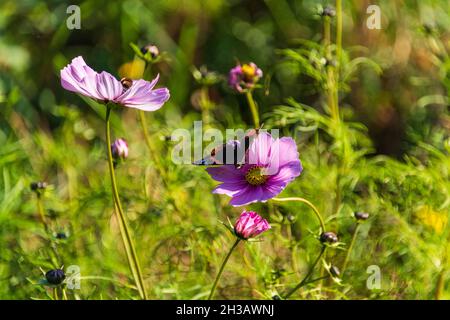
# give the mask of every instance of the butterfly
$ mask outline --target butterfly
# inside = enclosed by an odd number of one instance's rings
[[[245,135],[242,139],[238,140],[232,140],[226,143],[224,143],[212,149],[210,155],[198,161],[193,162],[194,165],[205,165],[203,166],[220,165],[232,164],[238,169],[242,167],[246,162],[246,155],[249,148],[253,140],[259,133],[263,125],[256,129],[252,129],[248,132]]]

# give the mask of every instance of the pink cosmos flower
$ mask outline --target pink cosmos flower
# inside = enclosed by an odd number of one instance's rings
[[[271,228],[268,222],[256,213],[257,212],[250,211],[243,211],[240,216],[237,220],[234,227],[235,234],[240,238],[246,240],[250,238],[253,238],[265,231]]]
[[[229,86],[238,92],[242,92],[246,89],[251,89],[259,80],[263,75],[262,70],[257,67],[257,65],[252,62],[251,63],[242,65],[238,64],[238,65],[230,70],[229,75],[228,82]]]
[[[93,99],[101,101],[106,103],[111,102],[127,107],[135,108],[146,111],[154,111],[162,107],[163,105],[170,97],[169,90],[166,88],[153,89],[159,78],[159,74],[154,80],[150,82],[143,80],[133,80],[125,78],[120,81],[110,74],[104,71],[98,73],[87,65],[81,56],[73,58],[72,62],[61,70],[61,86],[67,90],[84,95]]]
[[[293,180],[301,173],[303,169],[299,157],[296,144],[292,138],[286,137],[274,139],[271,135],[266,132],[260,132],[251,142],[246,157],[246,163],[240,168],[234,165],[225,165],[217,167],[210,167],[206,169],[210,176],[214,179],[221,182],[213,191],[213,193],[229,195],[231,197],[230,204],[234,206],[240,206],[259,201],[264,202],[276,196]]]

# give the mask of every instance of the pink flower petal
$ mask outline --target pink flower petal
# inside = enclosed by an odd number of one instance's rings
[[[232,197],[238,193],[244,188],[246,187],[246,183],[244,182],[240,182],[236,183],[223,183],[217,186],[213,189],[212,193],[219,194],[224,194],[229,196]]]
[[[146,111],[154,111],[162,107],[163,104],[170,98],[170,94],[168,88],[163,88],[152,90],[156,84],[159,78],[159,74],[152,82],[150,82],[143,80],[137,80],[133,81],[132,86],[116,99],[117,103],[121,104],[127,107],[135,108]]]
[[[116,98],[122,94],[123,88],[122,84],[113,76],[107,72],[103,71],[96,76],[96,87],[100,97],[101,97],[101,100],[110,101],[115,101]]]
[[[96,77],[97,73],[86,64],[83,58],[80,56],[73,59],[70,64],[69,64],[60,71],[61,81],[62,87],[69,91],[77,93],[96,99],[100,98],[98,93],[95,87],[91,83],[91,79]]]
[[[249,150],[248,158],[250,164],[263,165],[267,165],[269,162],[271,145],[275,142],[271,135],[266,132],[260,132],[253,140],[250,145]]]
[[[231,183],[244,181],[245,183],[245,174],[246,170],[243,169],[245,168],[238,169],[233,165],[222,165],[224,166],[214,167],[208,167],[206,170],[208,173],[214,180],[222,182],[227,182]]]

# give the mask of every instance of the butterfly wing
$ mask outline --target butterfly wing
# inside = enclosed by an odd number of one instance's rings
[[[246,163],[247,159],[247,152],[254,138],[258,135],[260,128],[255,129],[251,129],[242,139],[238,140],[232,140],[216,147],[212,150],[210,155],[200,160],[193,162],[194,165],[226,165],[224,164],[233,165],[239,167]]]

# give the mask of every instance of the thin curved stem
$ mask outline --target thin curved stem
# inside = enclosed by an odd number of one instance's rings
[[[442,267],[438,275],[436,284],[435,289],[434,296],[436,300],[441,300],[442,298],[442,293],[444,292],[445,280],[445,276],[447,272],[449,259],[449,253],[450,245],[449,247],[450,239],[450,232],[447,237],[447,241],[445,243],[442,261]]]
[[[62,292],[63,300],[69,300],[66,292],[65,288],[62,288]]]
[[[327,102],[330,113],[333,119],[339,119],[339,113],[336,98],[335,92],[337,91],[336,86],[335,68],[334,68],[332,63],[329,63],[332,61],[331,42],[331,25],[330,18],[326,16],[324,19],[324,27],[323,36],[325,51],[325,56],[328,62],[326,68],[327,78],[326,76],[327,88]]]
[[[139,110],[138,114],[139,114],[140,123],[141,125],[144,136],[144,139],[148,148],[150,152],[152,157],[154,157],[155,154],[151,143],[150,138],[148,134],[147,128],[147,124],[145,116],[145,112],[143,110]]]
[[[342,0],[336,0],[336,62],[335,75],[333,81],[334,106],[335,115],[334,116],[336,121],[338,122],[340,121],[339,104],[339,93],[340,71],[342,51],[342,28],[343,24],[342,7]]]
[[[342,28],[343,24],[342,7],[342,0],[336,0],[336,48],[337,68],[338,66],[337,71],[339,70],[341,60],[342,48]]]
[[[210,122],[211,122],[210,117],[211,119],[210,114],[211,102],[209,96],[209,91],[208,86],[203,85],[200,89],[200,98],[199,103],[201,110],[202,116],[202,120],[205,126],[209,126]]]
[[[349,261],[350,259],[351,253],[353,249],[357,234],[360,224],[358,222],[353,233],[349,248],[348,249],[346,255],[341,271],[341,277],[343,277]]]
[[[230,249],[221,266],[214,282],[209,297],[208,295],[208,300],[211,300],[213,296],[224,269],[226,264],[230,257],[233,251],[237,246],[239,243],[241,239],[237,239],[233,245]]]
[[[144,136],[144,139],[148,149],[151,157],[152,157],[159,169],[164,178],[165,177],[165,173],[164,168],[159,161],[159,158],[155,155],[157,154],[152,145],[147,129],[147,124],[145,112],[141,110],[139,110],[139,116],[140,122]]]
[[[58,293],[58,289],[59,288],[55,287],[53,289],[53,296],[54,300],[59,300]]]
[[[291,201],[295,201],[304,203],[310,207],[312,209],[316,216],[320,224],[321,230],[321,232],[325,232],[325,223],[318,209],[309,201],[303,198],[299,197],[289,197],[287,198],[273,198],[272,200],[280,202]]]
[[[307,274],[300,283],[296,286],[290,291],[286,294],[284,298],[286,299],[288,298],[300,288],[307,284],[308,283],[307,281],[312,274],[317,264],[320,260],[327,248],[324,244],[321,249],[320,253],[309,270]],[[319,280],[323,279],[323,277],[321,277],[317,280]]]
[[[46,234],[48,238],[48,241],[52,250],[56,261],[53,261],[54,265],[58,268],[62,265],[64,264],[58,252],[56,245],[52,239],[52,235],[46,219],[45,217],[44,208],[42,202],[42,195],[39,193],[37,193],[37,204],[38,212]]]
[[[245,92],[247,100],[247,101],[249,105],[252,115],[254,123],[255,128],[259,128],[260,126],[259,118],[259,114],[257,106],[253,98],[252,93],[250,90]]]
[[[306,285],[319,281],[329,278],[331,277],[328,275],[324,275],[326,276],[319,276],[319,277],[305,282],[304,285]]]
[[[108,155],[108,162],[111,181],[113,195],[120,231],[127,256],[128,262],[137,286],[140,295],[142,299],[147,299],[143,278],[136,252],[121,204],[116,181],[115,172],[111,147],[110,120],[111,110],[111,106],[107,106],[106,117],[106,135]]]

